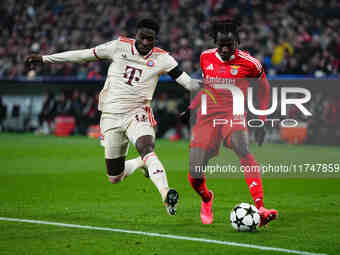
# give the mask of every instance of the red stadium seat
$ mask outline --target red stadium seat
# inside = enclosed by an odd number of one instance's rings
[[[306,125],[300,125],[296,127],[281,127],[280,130],[280,137],[282,141],[286,141],[291,144],[300,144],[304,143],[307,137],[307,129]]]
[[[92,125],[88,127],[88,133],[87,131],[88,137],[94,138],[98,138],[97,139],[102,136],[101,132],[100,131],[100,126],[98,125]]]
[[[55,119],[55,126],[54,135],[57,136],[67,136],[71,135],[74,131],[76,126],[76,122],[74,117],[70,116],[57,116]]]

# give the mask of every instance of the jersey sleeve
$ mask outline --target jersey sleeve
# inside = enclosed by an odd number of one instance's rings
[[[105,43],[89,49],[77,50],[67,51],[50,55],[46,55],[42,56],[42,59],[44,63],[62,63],[66,62],[79,63],[83,63],[91,61],[99,60],[104,59],[112,59],[112,54],[114,51],[116,47],[116,41],[112,41]]]
[[[259,87],[257,95],[259,103],[259,107],[262,111],[263,110],[267,109],[269,105],[271,92],[270,91],[270,85],[268,81],[264,72],[260,75],[260,76],[257,81]],[[266,116],[259,116],[260,119],[265,120],[266,120]]]
[[[46,55],[42,56],[42,61],[45,63],[63,63],[67,62],[76,63],[82,63],[96,60],[91,50],[92,49],[85,49],[83,50],[79,50],[67,51],[50,55]]]
[[[250,61],[251,69],[251,78],[255,78],[259,79],[263,76],[264,72],[264,69],[261,63],[261,62],[254,58],[253,57],[251,63]]]
[[[177,66],[178,64],[176,60],[172,56],[167,53],[162,54],[163,57],[162,62],[162,66],[161,73],[167,73]]]
[[[92,49],[93,54],[98,60],[109,59],[113,60],[112,59],[113,52],[116,50],[117,46],[117,40],[113,40],[103,44],[101,44],[93,48]]]

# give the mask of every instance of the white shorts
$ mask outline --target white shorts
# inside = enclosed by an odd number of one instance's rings
[[[120,158],[118,157],[126,156],[128,152],[129,141],[134,145],[139,137],[147,135],[155,136],[154,126],[157,125],[153,115],[150,107],[146,106],[135,110],[131,112],[122,114],[102,113],[100,123],[101,133],[103,134],[104,140],[103,142],[105,150],[105,158],[110,159]]]

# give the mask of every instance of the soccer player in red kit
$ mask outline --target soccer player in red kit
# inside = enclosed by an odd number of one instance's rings
[[[268,210],[264,208],[263,199],[263,191],[260,168],[257,162],[249,150],[248,134],[246,124],[246,116],[233,116],[233,97],[231,91],[226,87],[231,86],[235,86],[242,90],[245,100],[247,95],[247,90],[249,83],[246,79],[257,79],[258,89],[259,108],[263,110],[268,108],[270,93],[270,87],[262,66],[258,60],[238,48],[239,40],[237,31],[238,27],[236,23],[232,21],[221,21],[213,23],[211,35],[213,38],[217,48],[207,50],[202,53],[200,59],[200,64],[203,74],[205,87],[201,91],[193,100],[186,113],[188,115],[189,110],[198,109],[196,123],[192,129],[192,134],[190,146],[190,170],[188,178],[193,189],[200,195],[202,200],[200,217],[203,224],[211,224],[213,220],[213,214],[212,207],[214,196],[213,192],[207,188],[205,173],[196,169],[203,169],[208,163],[209,159],[217,155],[221,143],[226,147],[230,148],[236,153],[240,160],[241,169],[243,169],[246,182],[249,188],[250,193],[259,212],[261,217],[261,226],[265,225],[269,222],[277,217],[278,212],[273,209]],[[255,135],[257,141],[262,145],[264,138],[264,128],[257,128]],[[206,96],[205,102],[206,107],[202,110],[202,93]],[[216,125],[216,120],[224,120],[224,125]],[[246,171],[246,169],[257,169],[257,171]],[[260,119],[265,120],[265,116],[259,116]]]

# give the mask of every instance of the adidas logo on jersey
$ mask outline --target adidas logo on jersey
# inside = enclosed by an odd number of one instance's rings
[[[208,70],[214,70],[213,64],[211,64],[205,69]]]

